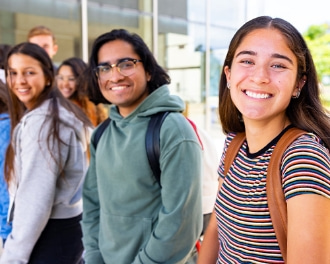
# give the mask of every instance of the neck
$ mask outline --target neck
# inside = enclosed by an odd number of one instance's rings
[[[282,132],[290,123],[290,122],[286,117],[279,120],[277,122],[271,121],[273,122],[266,122],[263,124],[254,125],[250,125],[245,123],[246,133],[246,138],[248,143],[249,149],[251,153],[254,153],[260,150],[264,147],[272,140]]]

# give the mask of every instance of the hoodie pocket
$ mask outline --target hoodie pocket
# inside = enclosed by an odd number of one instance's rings
[[[152,231],[152,218],[144,218],[135,216],[131,217],[125,216],[111,215],[103,213],[100,220],[99,240],[100,244],[99,246],[105,260],[111,260],[111,263],[131,263],[141,248],[145,246],[148,241]]]

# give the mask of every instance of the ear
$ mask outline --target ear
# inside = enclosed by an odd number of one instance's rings
[[[55,56],[58,50],[58,46],[59,45],[55,44],[53,46],[53,53]]]
[[[295,88],[293,92],[293,96],[299,95],[305,84],[307,79],[306,75],[304,75],[297,83]]]
[[[151,76],[147,71],[146,76],[147,82],[149,82],[151,78]]]
[[[300,80],[297,85],[299,90],[301,90],[304,86],[307,80],[307,78],[305,74]]]
[[[224,70],[225,76],[226,74],[227,83],[230,83],[231,74],[230,69],[228,66],[225,66]]]

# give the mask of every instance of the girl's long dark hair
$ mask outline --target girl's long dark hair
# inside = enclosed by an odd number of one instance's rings
[[[231,67],[234,56],[237,49],[246,36],[254,30],[267,28],[278,30],[283,36],[289,48],[296,55],[298,66],[296,79],[297,83],[304,75],[307,79],[305,84],[301,91],[299,98],[292,98],[288,107],[286,113],[290,121],[294,126],[309,132],[314,133],[320,137],[328,149],[330,149],[330,121],[329,114],[325,108],[321,105],[319,83],[317,76],[316,69],[310,52],[305,41],[299,31],[288,22],[279,18],[272,18],[268,16],[262,16],[251,20],[244,24],[234,35],[230,43],[221,74],[219,89],[219,113],[220,119],[224,133],[233,132],[245,132],[244,123],[240,121],[241,114],[231,99],[229,90],[227,88],[227,80],[224,71],[225,66]]]
[[[9,67],[8,62],[12,55],[17,54],[21,54],[26,55],[38,61],[43,71],[46,80],[46,84],[43,90],[37,99],[31,110],[36,108],[41,105],[44,101],[48,99],[50,100],[49,111],[52,115],[47,115],[47,119],[51,119],[51,126],[48,132],[47,141],[47,145],[50,150],[51,143],[55,142],[58,147],[60,152],[60,143],[64,143],[59,136],[59,127],[60,123],[59,110],[59,104],[68,110],[74,113],[76,117],[84,123],[86,127],[88,126],[92,126],[89,120],[80,109],[68,100],[64,98],[55,86],[55,82],[54,81],[55,77],[53,65],[51,60],[47,53],[42,48],[37,45],[32,43],[24,42],[12,47],[8,53],[6,62],[5,63],[5,68],[8,86],[10,86],[11,79],[8,73]],[[8,107],[11,120],[11,137],[15,128],[20,121],[27,109],[25,106],[12,91],[8,87]],[[5,176],[8,183],[13,176],[14,168],[14,151],[12,145],[10,144],[6,152],[5,169]],[[62,164],[58,164],[60,172],[62,169]]]

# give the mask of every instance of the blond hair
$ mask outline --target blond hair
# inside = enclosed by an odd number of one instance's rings
[[[31,29],[28,34],[27,39],[29,42],[29,39],[35,36],[44,35],[48,35],[52,37],[54,44],[56,43],[55,35],[53,33],[48,27],[41,25],[37,26],[36,26]]]

